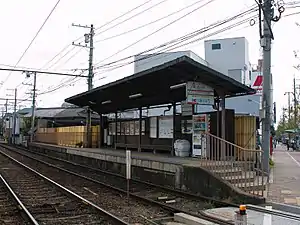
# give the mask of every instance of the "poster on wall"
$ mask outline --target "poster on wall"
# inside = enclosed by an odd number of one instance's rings
[[[139,135],[140,129],[139,125],[139,121],[134,121],[135,129],[135,135]]]
[[[157,138],[157,117],[151,117],[150,120],[150,138]]]
[[[119,122],[117,122],[117,130],[118,136],[120,134],[121,130],[121,123]]]
[[[121,135],[125,135],[125,122],[121,122]]]
[[[135,125],[134,121],[131,121],[129,122],[130,126],[129,124],[130,128],[130,135],[135,135],[134,128],[135,130]]]
[[[159,138],[165,138],[169,139],[173,138],[173,116],[162,116],[164,117],[159,117]]]
[[[130,135],[130,128],[129,121],[126,121],[125,124],[125,135]]]
[[[194,115],[193,118],[193,154],[191,154],[195,157],[206,157],[206,136],[203,134],[208,131],[209,115],[203,114],[201,115]]]

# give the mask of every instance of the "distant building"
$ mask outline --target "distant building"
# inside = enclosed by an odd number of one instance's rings
[[[209,40],[205,41],[205,60],[210,64],[216,68],[221,72],[238,81],[246,85],[250,85],[251,68],[249,60],[248,42],[245,37],[239,37],[235,38],[219,39],[213,40]]]

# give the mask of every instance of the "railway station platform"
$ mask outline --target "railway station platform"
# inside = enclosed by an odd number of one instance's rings
[[[192,158],[186,158],[132,151],[132,178],[170,187],[206,196],[224,200],[228,200],[239,204],[243,203],[254,204],[261,204],[265,202],[265,198],[255,193],[246,192],[250,185],[255,185],[254,180],[246,185],[246,179],[242,174],[241,167],[229,163],[231,162],[222,162],[214,161],[210,162],[202,159]],[[28,148],[31,150],[68,160],[93,167],[124,175],[126,174],[126,161],[125,150],[85,148],[75,148],[34,142],[29,144]],[[236,179],[236,182],[245,182],[234,186],[228,176],[232,179]],[[214,168],[214,172],[213,170],[207,168]]]

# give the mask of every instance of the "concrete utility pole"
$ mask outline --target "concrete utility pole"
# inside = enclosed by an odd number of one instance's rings
[[[17,119],[16,115],[17,101],[17,88],[15,88],[14,101],[14,106],[13,121],[13,144],[16,144],[16,125]]]
[[[23,83],[23,85],[33,86],[32,92],[27,94],[32,94],[32,102],[31,121],[30,138],[30,142],[33,142],[34,137],[35,119],[35,114],[36,96],[36,88],[37,76],[37,72],[25,71],[26,77],[27,78],[29,78],[32,74],[33,76],[33,84],[29,83]]]
[[[263,34],[261,38],[261,47],[263,47],[263,108],[265,112],[264,118],[262,120],[262,148],[264,152],[263,157],[263,167],[265,172],[269,175],[269,168],[270,146],[271,120],[271,104],[272,106],[271,99],[271,48],[272,32],[271,27],[272,15],[271,17],[272,11],[272,0],[265,0],[263,6],[259,9],[263,11],[264,18],[263,23]]]
[[[8,109],[8,99],[6,99],[5,108],[5,112],[4,117],[6,118],[4,120],[5,122],[3,122],[3,128],[4,126],[6,129],[6,120]],[[3,136],[6,130],[4,128],[3,131],[4,129],[3,134]],[[5,126],[4,124],[5,123]]]
[[[298,126],[298,120],[297,122],[298,110],[297,95],[296,84],[296,80],[294,76],[293,83],[293,87],[294,103],[294,119],[295,127],[297,130]]]
[[[81,47],[89,48],[89,66],[88,71],[89,71],[87,79],[88,86],[88,90],[91,90],[93,87],[93,75],[94,77],[93,70],[93,53],[94,47],[93,42],[94,32],[94,28],[93,24],[90,26],[85,26],[72,24],[72,26],[80,27],[85,28],[89,28],[90,30],[90,32],[84,35],[85,39],[85,45],[78,44],[72,43],[73,45]],[[91,148],[92,146],[92,135],[91,116],[91,111],[89,106],[87,107],[87,111],[86,130],[87,130],[86,135],[86,141],[87,139],[86,147]]]
[[[290,123],[291,117],[291,100],[290,95],[295,93],[291,92],[285,92],[284,95],[288,95],[288,119]]]
[[[262,3],[262,0],[258,0],[259,10],[259,20],[260,42],[263,49],[263,105],[264,115],[262,119],[262,148],[264,152],[263,155],[263,164],[264,172],[269,176],[269,167],[270,147],[271,125],[271,115],[272,117],[271,109],[273,104],[271,101],[271,95],[272,91],[271,86],[272,79],[271,78],[271,43],[273,38],[274,40],[271,23],[280,21],[281,15],[284,11],[284,7],[281,3],[276,5],[279,15],[275,16],[274,12],[273,1],[271,0],[265,0]],[[263,14],[263,27],[261,25],[262,16]]]

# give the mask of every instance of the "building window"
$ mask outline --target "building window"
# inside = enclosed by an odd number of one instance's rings
[[[219,43],[215,43],[217,44],[212,44],[212,50],[216,50],[221,49],[221,44]]]
[[[252,75],[250,69],[249,71],[249,78],[250,82],[252,79]]]

